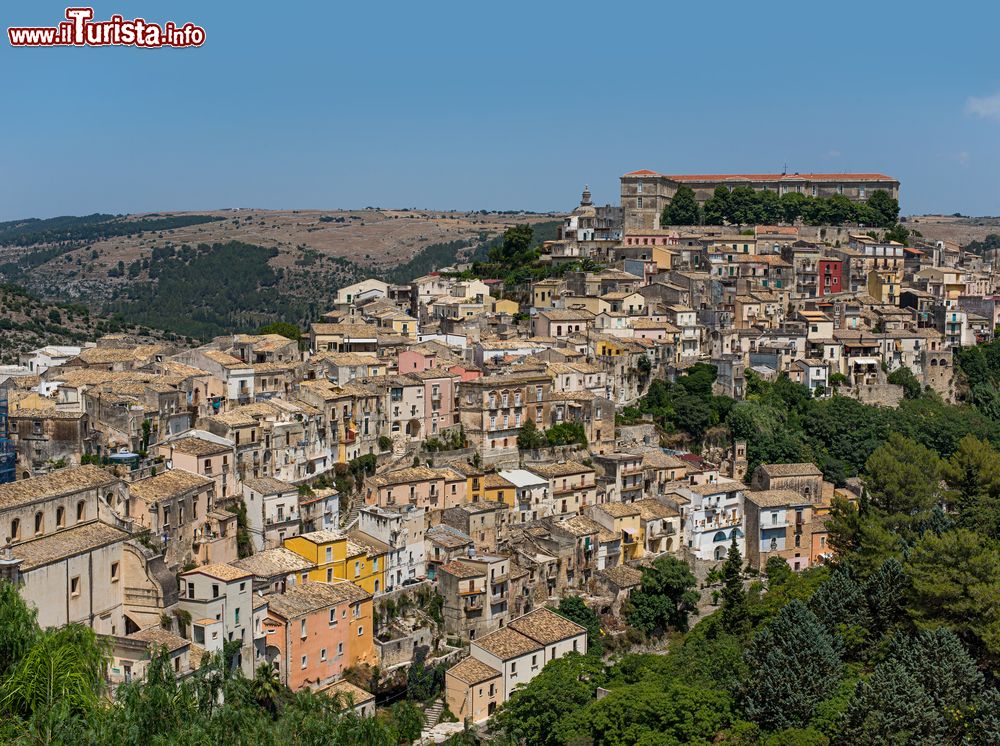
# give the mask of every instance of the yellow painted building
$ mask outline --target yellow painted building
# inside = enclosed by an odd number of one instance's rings
[[[595,349],[597,356],[618,356],[624,353],[624,347],[620,344],[614,341],[607,339],[599,339],[596,344]]]
[[[496,473],[489,473],[484,476],[483,480],[484,488],[483,492],[485,501],[501,502],[506,504],[511,508],[515,507],[516,501],[516,485]]]
[[[450,469],[466,477],[467,486],[466,489],[466,500],[470,502],[479,502],[485,499],[484,494],[484,486],[485,474],[483,470],[464,462],[458,462],[448,465]]]
[[[519,312],[519,304],[513,300],[505,299],[500,299],[493,302],[493,313],[514,315]]]
[[[620,537],[621,541],[623,560],[627,561],[641,557],[643,553],[644,539],[640,517],[641,511],[631,503],[611,502],[598,505],[592,508],[592,517],[600,524]]]
[[[361,535],[356,537],[329,530],[320,530],[285,539],[284,546],[315,565],[308,573],[309,580],[316,582],[332,582],[337,579],[348,580],[372,594],[377,594],[384,590],[386,551],[375,539]],[[357,539],[362,537],[364,543],[358,543]]]

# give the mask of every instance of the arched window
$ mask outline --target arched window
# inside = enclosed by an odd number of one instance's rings
[[[40,511],[36,512],[34,522],[34,532],[36,535],[44,533],[44,513]]]
[[[724,531],[718,531],[714,536],[713,541],[716,542],[726,541],[727,537]]]
[[[11,541],[16,541],[20,539],[20,520],[16,518],[11,521],[10,533],[10,537],[9,537]]]
[[[932,357],[930,365],[936,367],[938,363],[937,364],[937,359],[933,358]]]

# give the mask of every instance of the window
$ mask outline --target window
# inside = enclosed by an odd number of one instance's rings
[[[80,595],[80,576],[76,576],[71,578],[70,584],[70,588],[71,596],[76,597]]]
[[[220,594],[219,584],[213,584],[212,587],[212,597],[214,598],[218,598]]]
[[[307,667],[307,656],[303,655],[301,658],[301,661],[300,665],[301,669],[306,669]]]
[[[363,626],[359,626],[358,629],[358,636],[363,636],[364,632],[364,628]]]
[[[333,558],[332,557],[332,547],[326,547],[325,553],[326,555],[326,560],[327,562],[331,562]]]
[[[327,650],[326,648],[322,648],[320,652],[320,658],[322,662],[328,661],[327,660]]]
[[[326,582],[330,583],[331,582],[333,581],[333,572],[332,568],[328,568],[326,571]]]
[[[307,637],[307,621],[304,619],[300,621],[300,636],[303,638]]]
[[[511,663],[511,667],[510,672],[512,675],[516,674],[516,661]]]
[[[342,657],[343,653],[343,643],[338,643],[337,650],[337,655]]]
[[[355,563],[354,572],[356,578],[361,576],[361,565],[360,561],[356,561]]]
[[[195,599],[195,585],[191,582],[187,582],[187,598]]]
[[[643,208],[643,197],[638,195],[637,200],[637,208]]]
[[[19,519],[12,519],[10,530],[10,540],[15,541],[20,539],[20,523]]]
[[[329,622],[330,626],[337,626],[336,609],[331,609],[329,613]]]
[[[36,535],[44,533],[44,514],[40,511],[35,514],[34,525],[34,531]]]
[[[120,570],[119,562],[115,561],[117,562],[112,562],[110,568],[111,582],[117,582],[119,579],[119,568]]]
[[[57,508],[56,517],[56,524],[57,528],[62,528],[65,524],[65,509],[61,506]]]

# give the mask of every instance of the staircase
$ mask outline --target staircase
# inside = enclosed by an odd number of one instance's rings
[[[360,495],[356,494],[350,497],[350,508],[348,512],[341,517],[341,528],[348,529],[357,522],[360,508],[363,502]]]
[[[433,728],[438,724],[444,708],[443,700],[437,699],[425,712],[425,721],[424,730],[429,730]]]

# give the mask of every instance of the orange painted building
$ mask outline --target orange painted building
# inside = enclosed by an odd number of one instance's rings
[[[265,622],[266,660],[278,670],[280,681],[294,691],[306,688],[317,689],[341,678],[345,669],[363,663],[374,665],[377,661],[373,643],[373,612],[372,595],[347,580],[332,583],[312,582],[291,587],[285,593],[268,596],[269,608]]]

